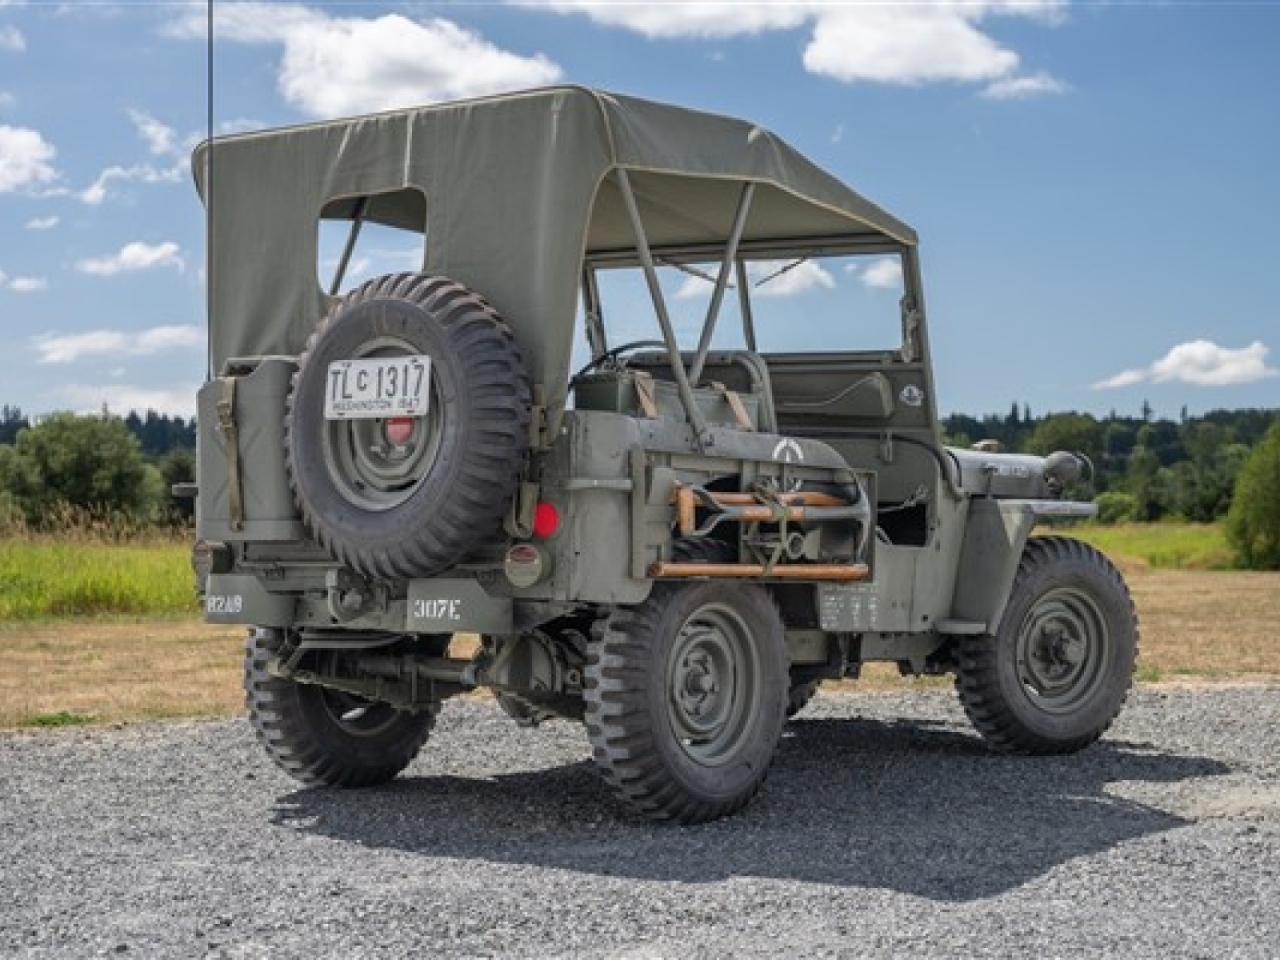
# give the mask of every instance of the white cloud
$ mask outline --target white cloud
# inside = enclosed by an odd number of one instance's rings
[[[693,0],[681,3],[640,3],[622,0],[510,0],[518,5],[564,14],[583,14],[601,25],[625,28],[652,38],[724,38],[808,27],[812,31],[803,52],[803,64],[810,72],[846,82],[870,82],[913,85],[939,81],[988,82],[989,97],[1004,98],[1063,91],[1066,86],[1045,74],[1018,78],[1020,57],[978,27],[988,16],[1015,16],[1055,24],[1064,18],[1067,0],[978,0],[962,3],[833,3],[827,0],[785,3],[731,3],[720,0]]]
[[[42,292],[47,290],[49,285],[47,279],[40,277],[14,277],[13,279],[3,282],[4,286],[13,292],[22,294]]]
[[[168,242],[152,245],[141,242],[132,242],[127,244],[117,253],[101,257],[82,260],[76,266],[83,273],[99,276],[111,276],[125,272],[132,272],[160,267],[175,267],[181,272],[184,268],[184,262],[180,254],[180,248],[176,243]]]
[[[991,80],[1011,73],[1018,67],[1018,54],[1001,46],[973,25],[978,16],[970,7],[900,5],[887,6],[871,5],[834,8],[817,19],[811,41],[804,50],[803,63],[810,72],[848,82],[863,81],[897,84],[917,84],[926,82]]]
[[[689,300],[709,297],[714,287],[714,280],[688,274],[674,293],[675,299]]]
[[[865,286],[875,289],[899,290],[903,287],[901,260],[893,257],[887,257],[875,261],[863,270],[860,279]]]
[[[1113,376],[1092,384],[1091,388],[1096,390],[1115,389],[1131,386],[1145,382],[1151,378],[1148,368],[1126,370]]]
[[[60,219],[57,215],[53,216],[34,218],[26,222],[25,227],[31,230],[49,230],[59,225]]]
[[[0,50],[11,52],[23,52],[26,48],[26,40],[22,33],[15,27],[9,25],[0,27]]]
[[[113,413],[126,414],[131,411],[142,412],[153,410],[161,414],[187,417],[195,415],[195,399],[199,384],[182,385],[172,388],[151,388],[128,384],[115,383],[103,385],[90,385],[70,384],[63,387],[60,393],[66,404],[82,413],[97,413],[105,407]]]
[[[558,13],[580,13],[603,25],[626,28],[651,38],[723,38],[758,34],[769,30],[792,29],[802,26],[808,18],[812,3],[746,3],[700,0],[678,3],[636,3],[629,0],[618,2],[580,0],[518,0],[515,5],[545,9]]]
[[[1038,73],[1030,76],[1001,78],[988,85],[982,92],[982,96],[992,99],[1003,100],[1026,99],[1044,95],[1063,94],[1071,89],[1068,85],[1044,73]]]
[[[793,296],[819,289],[830,289],[836,286],[836,280],[827,269],[812,261],[779,260],[775,261],[756,261],[748,263],[748,276],[752,286],[754,296],[777,297]],[[705,277],[694,275],[687,276],[675,293],[675,298],[683,300],[709,298],[714,287],[715,277],[714,271]],[[731,281],[729,288],[735,287]]]
[[[152,155],[171,159],[172,163],[166,167],[158,167],[150,163],[127,166],[114,165],[103,170],[92,184],[77,194],[78,199],[89,205],[101,205],[112,193],[113,185],[127,183],[164,184],[180,182],[189,172],[189,151],[201,137],[197,133],[180,140],[177,131],[143,111],[131,110],[128,115]]]
[[[148,164],[127,167],[113,166],[103,171],[92,185],[78,194],[79,199],[90,205],[98,205],[105,201],[110,193],[111,184],[119,182],[139,182],[149,184],[178,182],[182,178],[185,166],[181,164],[167,169],[159,169]]]
[[[0,109],[7,109],[15,106],[17,101],[14,95],[4,90],[0,90]]]
[[[139,133],[147,143],[151,153],[157,155],[171,155],[176,151],[178,140],[176,131],[143,111],[131,110],[130,117]]]
[[[1227,348],[1206,340],[1196,340],[1174,346],[1166,355],[1147,367],[1129,369],[1093,384],[1092,388],[1097,390],[1114,389],[1148,382],[1159,383],[1174,381],[1197,386],[1223,386],[1247,384],[1280,375],[1280,371],[1265,364],[1270,349],[1260,341],[1241,348]]]
[[[755,296],[793,296],[813,290],[835,288],[835,279],[825,268],[812,261],[802,261],[797,264],[793,261],[760,261],[748,265],[749,276],[756,285]]]
[[[487,94],[550,83],[561,79],[562,69],[540,53],[527,58],[501,49],[475,33],[442,18],[417,21],[395,13],[372,18],[333,16],[300,4],[247,2],[218,6],[214,33],[224,41],[281,44],[284,51],[277,78],[280,91],[287,102],[316,116],[359,113]],[[172,35],[203,40],[206,23],[204,9],[192,9],[170,27]]]
[[[51,162],[56,155],[56,150],[39,132],[30,129],[0,125],[0,193],[13,192],[53,181],[58,175]]]
[[[156,326],[140,332],[128,332],[112,330],[100,330],[64,335],[46,334],[33,338],[32,342],[38,353],[38,363],[45,365],[60,365],[73,363],[87,356],[102,355],[151,355],[165,350],[203,348],[206,344],[206,338],[201,328],[189,325]]]

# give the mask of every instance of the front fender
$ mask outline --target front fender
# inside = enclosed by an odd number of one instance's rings
[[[993,633],[1003,615],[1023,550],[1034,526],[1042,520],[1057,517],[1085,518],[1096,514],[1094,504],[1067,501],[977,498],[971,501],[952,600],[950,622],[962,633]]]

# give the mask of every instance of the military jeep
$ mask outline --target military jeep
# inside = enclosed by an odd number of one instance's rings
[[[1089,516],[1092,507],[1063,498],[1083,469],[1068,451],[1044,458],[944,447],[939,428],[915,233],[752,123],[569,86],[215,139],[198,148],[193,164],[208,213],[210,378],[200,391],[196,571],[208,621],[250,625],[244,673],[250,719],[270,757],[305,784],[360,788],[393,779],[422,749],[445,698],[486,687],[518,724],[581,720],[603,777],[629,806],[650,818],[693,824],[737,812],[759,791],[785,724],[825,679],[856,678],[864,664],[884,660],[913,675],[951,673],[972,724],[998,750],[1037,754],[1076,751],[1103,735],[1127,697],[1137,650],[1136,616],[1122,577],[1100,553],[1070,538],[1030,535],[1041,521]],[[399,264],[352,283],[362,230],[414,238],[412,259],[375,248],[372,261]]]

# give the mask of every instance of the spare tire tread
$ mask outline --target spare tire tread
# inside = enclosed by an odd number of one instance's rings
[[[450,279],[419,274],[397,274],[373,279],[342,297],[312,335],[301,355],[288,400],[285,439],[287,473],[304,521],[319,543],[339,562],[374,579],[429,577],[445,571],[497,532],[514,496],[527,447],[531,402],[527,373],[510,328],[482,297]],[[330,362],[349,358],[352,351],[394,324],[397,336],[412,340],[424,353],[428,342],[448,357],[433,356],[433,376],[445,378],[449,400],[443,413],[441,449],[419,486],[401,502],[385,510],[368,510],[342,496],[323,454],[323,384]],[[365,307],[375,301],[401,305],[406,314],[388,321]]]

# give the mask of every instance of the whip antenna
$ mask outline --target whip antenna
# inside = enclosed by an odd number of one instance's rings
[[[214,317],[212,275],[212,201],[213,185],[212,181],[214,126],[214,79],[215,75],[214,60],[214,0],[206,0],[206,141],[203,160],[204,168],[205,264],[206,328],[207,339],[206,360],[206,380],[212,379],[213,363],[212,321]]]

